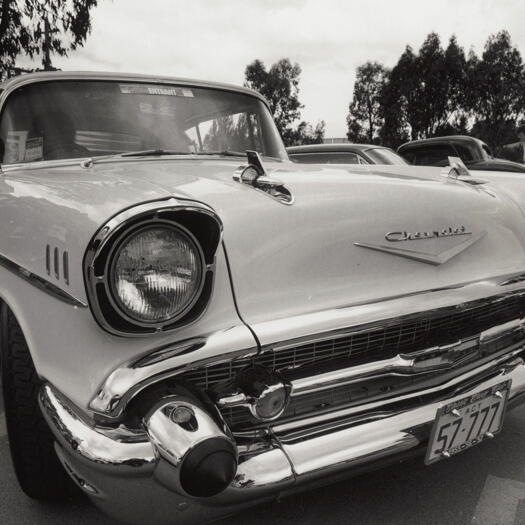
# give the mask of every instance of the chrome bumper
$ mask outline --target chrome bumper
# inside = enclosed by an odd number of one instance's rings
[[[510,400],[525,400],[525,367],[523,350],[519,349],[494,363],[475,377],[465,377],[464,381],[431,389],[432,401],[412,408],[399,409],[399,403],[407,399],[390,399],[379,406],[340,414],[329,422],[316,422],[314,417],[301,426],[274,425],[271,432],[259,438],[237,439],[238,466],[234,479],[224,491],[212,497],[190,497],[175,483],[171,482],[162,457],[176,444],[162,443],[163,438],[147,427],[152,423],[146,419],[144,430],[131,430],[122,426],[116,429],[93,426],[49,385],[43,387],[40,397],[42,411],[57,440],[57,453],[73,478],[105,512],[128,523],[202,523],[291,491],[298,490],[309,481],[334,480],[333,474],[346,471],[351,474],[353,468],[420,447],[426,442],[437,410],[442,405],[493,386],[504,380],[512,379]]]

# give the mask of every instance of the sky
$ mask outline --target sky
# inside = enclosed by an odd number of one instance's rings
[[[346,117],[352,96],[356,67],[369,60],[378,61],[389,67],[394,66],[407,44],[418,50],[429,31],[437,32],[445,45],[451,35],[455,34],[460,45],[467,51],[471,48],[481,55],[487,36],[502,29],[508,29],[515,45],[525,54],[525,1],[520,0],[204,0],[99,0],[98,6],[92,11],[92,30],[84,47],[70,53],[67,58],[55,57],[52,64],[64,70],[96,70],[140,73],[191,78],[242,84],[246,65],[256,59],[262,60],[267,67],[284,56],[300,64],[302,71],[300,82],[300,99],[303,104],[302,119],[315,123],[321,119],[326,122],[326,137],[344,137],[346,133]]]

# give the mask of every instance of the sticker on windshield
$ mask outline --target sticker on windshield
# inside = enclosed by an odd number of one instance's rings
[[[9,131],[6,138],[4,163],[12,163],[23,162],[25,155],[25,150],[28,131]]]
[[[156,86],[136,84],[119,84],[120,91],[124,94],[131,94],[154,95],[171,96],[194,97],[192,89],[167,86]]]
[[[42,159],[43,155],[43,137],[36,137],[27,140],[25,146],[25,151],[24,160],[29,162],[38,160]]]

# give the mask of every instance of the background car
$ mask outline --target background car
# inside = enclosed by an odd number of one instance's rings
[[[511,172],[525,172],[525,165],[507,160],[494,157],[488,145],[479,139],[473,137],[458,135],[432,138],[408,142],[400,146],[397,151],[409,164],[427,166],[447,166],[449,156],[460,157],[470,170],[506,171]]]
[[[339,144],[321,144],[289,147],[287,148],[288,156],[292,162],[313,164],[317,163],[340,164],[364,164],[397,165],[406,165],[405,160],[389,148],[376,145],[364,144],[353,144],[341,143]]]

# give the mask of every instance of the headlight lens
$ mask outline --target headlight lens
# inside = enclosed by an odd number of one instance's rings
[[[182,230],[168,226],[151,226],[140,230],[124,240],[114,256],[111,273],[113,294],[123,312],[132,318],[141,322],[158,323],[175,318],[193,304],[201,288],[203,272],[203,266],[201,254],[192,238]]]

